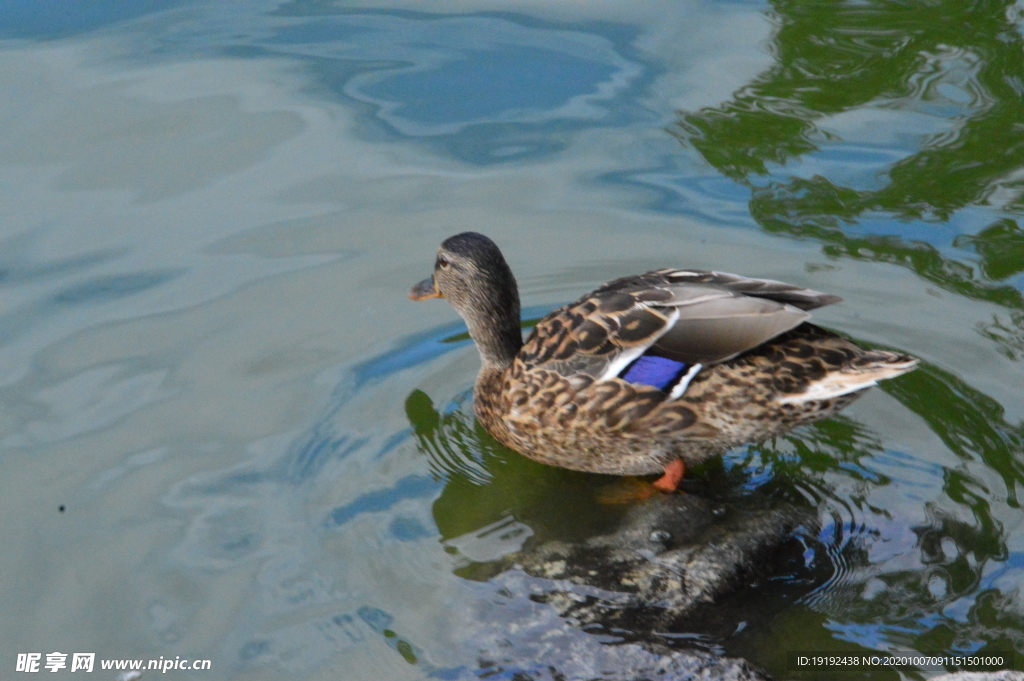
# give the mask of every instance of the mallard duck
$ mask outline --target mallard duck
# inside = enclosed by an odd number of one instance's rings
[[[475,383],[474,408],[481,425],[501,443],[536,461],[575,470],[629,476],[663,473],[654,487],[667,493],[677,489],[686,468],[738,445],[766,440],[839,411],[879,381],[912,371],[918,360],[903,353],[867,349],[807,322],[812,309],[840,302],[841,298],[773,280],[755,279],[715,271],[663,269],[611,281],[543,318],[523,342],[516,280],[497,245],[483,234],[467,232],[445,239],[438,251],[432,276],[411,288],[411,299],[446,298],[463,319],[483,362]]]

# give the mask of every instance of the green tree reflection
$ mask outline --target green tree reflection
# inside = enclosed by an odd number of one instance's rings
[[[945,220],[966,206],[988,204],[1012,213],[1024,213],[1024,38],[1012,20],[1015,4],[1010,0],[953,0],[913,3],[878,0],[847,2],[836,0],[776,0],[770,3],[778,28],[771,45],[776,64],[720,106],[682,113],[670,132],[725,175],[752,187],[750,213],[767,231],[823,241],[830,256],[879,260],[908,267],[944,289],[1021,310],[1021,293],[1010,286],[994,284],[1024,270],[1024,237],[1015,219],[1001,219],[976,236],[955,241],[952,246],[973,249],[981,258],[979,265],[942,256],[932,245],[904,242],[897,226],[891,236],[849,238],[842,229],[866,214],[884,213],[899,220]],[[881,171],[883,187],[869,190],[849,188],[820,175],[806,179],[787,176],[777,165],[819,150],[822,144],[838,141],[818,127],[827,117],[860,108],[923,112],[947,119],[948,131],[925,139],[920,148]],[[1019,329],[1019,316],[1000,321]]]
[[[1021,196],[1024,180],[1013,175],[1024,165],[1024,41],[1007,13],[1016,4],[1011,0],[955,0],[910,3],[880,0],[853,3],[839,0],[775,0],[770,3],[779,28],[772,42],[775,65],[736,94],[732,102],[684,115],[673,130],[723,173],[736,179],[769,173],[766,166],[817,150],[819,141],[827,138],[814,124],[825,116],[867,105],[893,107],[955,106],[949,117],[964,119],[954,135],[943,136],[890,168],[888,186],[875,192],[840,192],[849,216],[868,210],[885,210],[909,219],[930,216],[945,220],[953,211],[985,199],[999,185],[1018,189],[1010,204],[1024,210]],[[940,102],[936,88],[952,64],[970,73],[970,102]]]

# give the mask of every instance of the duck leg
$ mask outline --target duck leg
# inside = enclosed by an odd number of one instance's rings
[[[665,493],[675,493],[685,474],[685,466],[681,459],[675,459],[664,467],[664,475],[651,485],[656,489]]]
[[[685,467],[682,461],[677,459],[666,465],[663,476],[653,483],[647,483],[632,477],[621,478],[616,484],[600,493],[598,497],[598,502],[612,505],[633,503],[643,501],[659,492],[671,494],[676,492],[679,485],[685,474]]]

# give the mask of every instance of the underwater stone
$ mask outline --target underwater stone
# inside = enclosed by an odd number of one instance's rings
[[[724,511],[720,505],[690,494],[660,495],[634,507],[614,532],[577,543],[549,541],[506,557],[503,568],[515,566],[532,576],[555,581],[563,580],[608,594],[606,598],[581,598],[557,587],[544,597],[563,616],[583,624],[600,624],[607,627],[660,628],[685,619],[701,607],[710,605],[764,575],[773,555],[789,540],[794,527],[817,522],[812,512],[786,504],[753,497],[732,501]]]
[[[496,679],[543,681],[570,678],[635,681],[639,679],[725,681],[771,681],[771,677],[742,659],[721,657],[705,650],[668,647],[661,633],[690,630],[688,622],[698,621],[708,608],[720,609],[722,601],[763,577],[769,576],[784,546],[793,544],[793,530],[801,525],[813,528],[817,523],[815,512],[754,494],[722,503],[687,494],[657,495],[633,507],[613,532],[576,542],[530,540],[522,550],[491,563],[474,577],[497,591],[495,599],[481,599],[458,616],[474,631],[469,640],[476,649],[480,666]]]

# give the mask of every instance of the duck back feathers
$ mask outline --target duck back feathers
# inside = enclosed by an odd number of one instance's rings
[[[645,353],[689,365],[714,363],[729,359],[799,325],[810,316],[806,310],[837,302],[841,298],[770,280],[751,279],[723,273],[691,270],[659,270],[611,281],[575,302],[549,314],[534,329],[519,355],[528,368],[547,368],[567,375],[579,372],[602,380],[620,375],[628,365]]]

